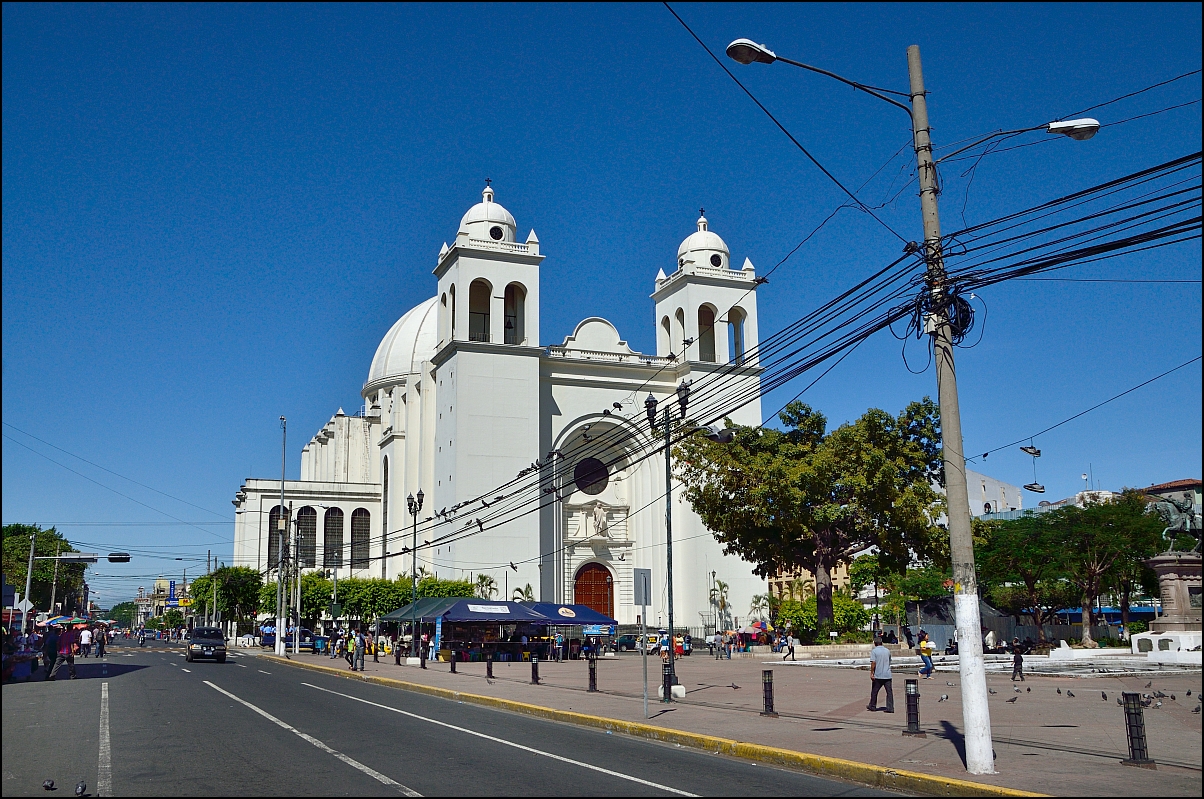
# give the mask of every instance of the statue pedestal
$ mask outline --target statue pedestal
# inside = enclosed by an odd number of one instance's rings
[[[1188,552],[1166,552],[1144,562],[1158,574],[1162,608],[1162,615],[1150,624],[1151,631],[1158,632],[1200,631],[1202,626],[1201,613],[1201,554]]]

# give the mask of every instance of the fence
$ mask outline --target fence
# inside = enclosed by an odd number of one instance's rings
[[[1023,641],[1028,638],[1034,641],[1040,640],[1039,629],[1036,625],[1017,624],[1009,617],[983,619],[982,623],[984,627],[995,632],[999,647],[1016,637]],[[955,637],[955,624],[931,624],[925,623],[920,626],[927,632],[936,650],[943,650]],[[1046,642],[1056,645],[1059,640],[1079,639],[1082,635],[1082,625],[1043,625]],[[1098,639],[1108,637],[1111,632],[1107,626],[1096,625],[1091,628],[1092,637]],[[913,627],[913,633],[918,633],[919,627]],[[906,642],[901,640],[905,647]]]

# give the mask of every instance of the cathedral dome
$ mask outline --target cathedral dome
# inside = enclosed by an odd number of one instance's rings
[[[437,347],[437,298],[433,297],[405,313],[389,330],[376,350],[365,386],[388,378],[409,375],[420,371],[421,363],[433,356]]]
[[[471,207],[462,218],[459,229],[459,233],[466,233],[472,238],[489,240],[514,242],[516,235],[516,221],[507,209],[493,201],[494,193],[488,184],[482,193],[482,201]]]
[[[720,236],[708,230],[708,223],[705,216],[700,216],[697,222],[697,231],[686,238],[679,247],[678,256],[678,267],[684,267],[687,261],[692,261],[695,265],[727,268],[730,257],[730,252],[726,244]]]

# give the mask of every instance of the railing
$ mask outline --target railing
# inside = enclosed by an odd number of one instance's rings
[[[529,248],[526,243],[498,241],[484,239],[470,238],[469,241],[470,246],[480,249],[491,249],[524,254],[529,253]]]
[[[661,286],[667,285],[677,280],[687,273],[696,276],[721,278],[751,283],[755,282],[755,275],[752,271],[736,270],[695,265],[681,268],[661,282]]]
[[[636,353],[621,353],[571,348],[560,346],[550,346],[545,350],[550,357],[575,358],[623,363],[640,363],[650,365],[669,365],[675,362],[675,358],[653,356]]]

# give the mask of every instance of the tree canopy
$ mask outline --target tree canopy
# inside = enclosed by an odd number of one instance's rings
[[[23,592],[27,573],[31,534],[35,536],[34,546],[35,558],[78,552],[54,527],[45,530],[36,525],[10,524],[3,526],[3,572],[19,593]],[[74,610],[76,598],[82,589],[88,564],[78,563],[59,563],[57,585],[54,590],[56,604],[62,604],[62,609],[67,612]],[[35,560],[30,592],[32,601],[38,610],[48,610],[55,581],[55,560]]]
[[[754,564],[754,572],[765,578],[782,570],[806,569],[816,576],[817,617],[819,625],[833,622],[831,570],[860,551],[876,545],[883,565],[900,571],[915,554],[926,555],[941,536],[935,522],[943,507],[943,499],[934,486],[941,476],[939,415],[936,405],[927,398],[910,404],[896,417],[876,408],[829,432],[826,417],[802,402],[792,402],[779,416],[786,430],[728,425],[735,432],[731,444],[714,442],[700,435],[688,436],[676,447],[676,473],[686,487],[685,497],[728,554],[735,554]]]
[[[253,568],[242,566],[233,567],[223,566],[208,574],[195,577],[189,586],[193,612],[200,614],[213,603],[214,587],[216,583],[216,606],[222,618],[241,620],[255,617],[259,609],[263,581],[259,573]],[[275,599],[273,586],[273,605]]]

